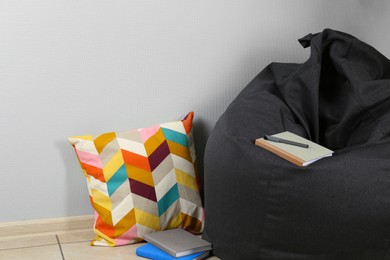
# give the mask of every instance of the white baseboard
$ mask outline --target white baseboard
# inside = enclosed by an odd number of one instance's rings
[[[0,223],[0,238],[11,236],[19,236],[35,234],[40,233],[56,233],[72,231],[87,229],[93,229],[94,217],[95,216],[89,215],[85,216],[77,216],[46,219],[32,220],[26,221],[8,222]]]

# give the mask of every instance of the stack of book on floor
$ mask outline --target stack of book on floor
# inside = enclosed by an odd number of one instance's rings
[[[182,229],[178,228],[179,229],[173,229],[151,233],[144,236],[144,238],[148,243],[136,249],[137,256],[157,260],[175,259],[186,260],[198,260],[203,259],[209,256],[209,252],[212,248],[212,244]]]

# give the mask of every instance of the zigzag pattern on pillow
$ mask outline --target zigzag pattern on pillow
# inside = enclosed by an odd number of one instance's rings
[[[196,166],[196,158],[192,134],[192,125],[193,113],[191,112],[181,121],[166,123],[147,128],[143,128],[119,133],[107,133],[97,136],[77,136],[68,138],[75,150],[81,166],[87,179],[90,198],[91,203],[95,211],[95,232],[97,236],[91,245],[115,246],[129,244],[141,241],[145,233],[179,227],[183,228],[195,233],[200,233],[203,229],[203,208],[199,193],[198,177]]]

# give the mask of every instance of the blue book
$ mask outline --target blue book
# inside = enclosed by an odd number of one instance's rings
[[[205,258],[209,255],[209,251],[195,253],[181,257],[174,257],[165,252],[157,247],[149,243],[146,244],[142,246],[141,246],[136,249],[136,255],[142,257],[155,260],[200,260]]]

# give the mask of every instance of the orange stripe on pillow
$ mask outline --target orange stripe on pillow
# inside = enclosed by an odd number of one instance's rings
[[[131,165],[132,165],[145,170],[147,171],[151,171],[148,158],[125,150],[121,150],[123,157],[125,163]]]
[[[105,178],[104,177],[103,170],[100,168],[95,167],[91,165],[80,162],[81,165],[84,170],[85,170],[86,174],[92,176],[96,179],[100,180],[102,182],[106,182]]]
[[[194,112],[189,112],[191,113],[188,113],[182,121],[184,127],[186,131],[186,135],[187,134],[191,131],[192,127],[193,118],[194,116]]]
[[[95,228],[109,237],[113,237],[115,233],[115,228],[112,224],[112,221],[111,212],[108,210],[95,203],[93,203],[93,205],[94,209],[98,212],[98,216],[95,223]]]

